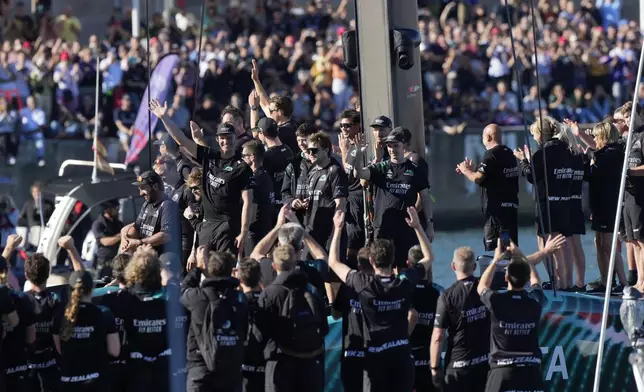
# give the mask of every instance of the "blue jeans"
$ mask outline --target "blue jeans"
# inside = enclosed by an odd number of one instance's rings
[[[50,123],[52,132],[57,136],[64,132],[68,135],[73,135],[75,136],[80,133],[81,130],[80,125],[74,122],[66,126],[62,124],[55,120]]]
[[[45,154],[44,136],[42,131],[38,130],[37,131],[25,132],[21,133],[21,140],[23,141],[30,140],[34,141],[35,147],[36,147],[37,157],[39,160],[44,158]]]

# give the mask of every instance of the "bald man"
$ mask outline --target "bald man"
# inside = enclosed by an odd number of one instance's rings
[[[518,244],[517,214],[518,210],[518,187],[519,169],[512,150],[506,146],[502,144],[502,130],[497,124],[491,124],[483,129],[482,142],[487,150],[481,163],[476,167],[467,156],[464,161],[457,165],[456,172],[463,175],[470,181],[481,186],[483,190],[482,208],[484,212],[486,220],[484,228],[484,243],[486,251],[492,251],[496,248],[497,240],[502,232],[510,237],[514,242]]]

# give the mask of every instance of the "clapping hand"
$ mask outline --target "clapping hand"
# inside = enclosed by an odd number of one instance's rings
[[[462,174],[466,172],[469,172],[474,171],[474,166],[471,160],[472,159],[470,159],[466,157],[464,161],[463,161],[457,165],[456,171],[458,174]]]

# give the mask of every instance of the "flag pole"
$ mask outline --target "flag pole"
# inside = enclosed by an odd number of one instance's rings
[[[92,176],[91,183],[95,183],[99,182],[98,177],[98,143],[99,121],[99,94],[100,88],[99,84],[100,74],[100,53],[99,48],[96,48],[96,68],[95,103],[94,130],[93,141],[94,156]]]

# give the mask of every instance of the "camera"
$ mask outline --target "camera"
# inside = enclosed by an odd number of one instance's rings
[[[421,39],[419,32],[413,29],[393,29],[392,31],[393,53],[398,66],[404,70],[410,70],[414,65],[414,49],[420,45]]]

